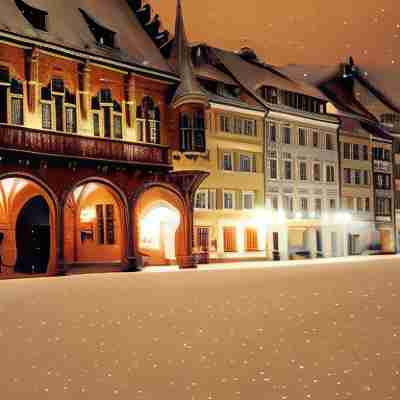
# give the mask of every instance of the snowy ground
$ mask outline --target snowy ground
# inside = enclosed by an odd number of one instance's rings
[[[193,271],[93,275],[9,281],[0,281],[0,399],[105,400],[115,399],[188,400],[196,399],[213,400],[303,400],[314,399],[395,400],[400,398],[400,257],[370,257],[345,260],[284,263],[254,265],[249,263],[244,269],[237,264],[222,268],[211,267]]]

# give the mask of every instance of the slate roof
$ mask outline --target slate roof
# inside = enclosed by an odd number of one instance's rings
[[[168,74],[172,77],[175,75],[148,34],[144,29],[126,0],[25,0],[27,4],[48,13],[48,32],[35,29],[25,18],[13,0],[1,0],[0,23],[0,33],[12,33],[29,39],[59,46],[95,56],[99,56],[127,64],[136,65],[149,70],[154,69]],[[98,46],[94,37],[81,13],[80,8],[98,23],[106,28],[116,32],[115,40],[117,48],[111,49]]]

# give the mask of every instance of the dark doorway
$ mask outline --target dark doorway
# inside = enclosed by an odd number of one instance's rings
[[[5,86],[0,85],[0,123],[7,123],[7,87]]]
[[[18,217],[16,229],[17,257],[16,272],[30,274],[42,274],[47,272],[50,254],[50,224],[49,220],[50,211],[47,203],[42,196],[37,196],[27,202],[21,211]]]

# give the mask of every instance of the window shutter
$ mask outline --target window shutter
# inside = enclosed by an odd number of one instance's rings
[[[252,163],[252,172],[255,173],[257,172],[257,155],[255,152],[252,157],[253,158]]]
[[[221,189],[216,189],[216,209],[223,209],[223,190]]]
[[[240,210],[242,210],[243,206],[242,201],[242,192],[241,190],[237,190],[235,193],[235,209]]]
[[[210,210],[214,210],[216,207],[216,191],[214,190],[209,190],[208,195],[208,207]]]

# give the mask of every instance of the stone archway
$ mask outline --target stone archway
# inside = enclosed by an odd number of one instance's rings
[[[11,275],[16,272],[27,273],[55,274],[57,270],[57,201],[44,185],[37,181],[24,176],[15,176],[11,175],[0,178],[0,231],[5,235],[2,244],[2,271]],[[36,253],[32,250],[36,247]]]
[[[125,205],[119,193],[110,185],[104,182],[93,180],[78,184],[67,197],[64,208],[64,262],[69,265],[101,265],[126,264],[127,233],[126,224],[126,217],[127,213]]]
[[[188,211],[185,206],[185,202],[177,192],[165,186],[157,185],[149,188],[142,192],[137,199],[134,205],[133,215],[134,227],[134,249],[136,249],[136,254],[146,256],[148,265],[157,265],[180,264],[180,259],[188,255],[189,241]]]

